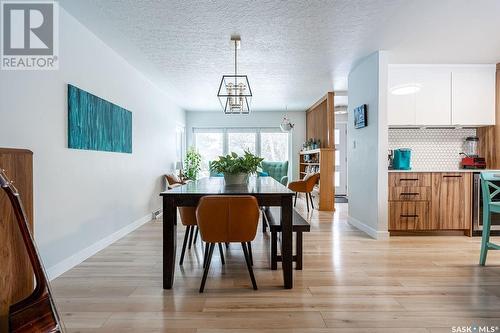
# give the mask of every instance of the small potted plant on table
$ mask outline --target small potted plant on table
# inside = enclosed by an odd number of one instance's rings
[[[211,170],[224,175],[226,185],[247,184],[249,175],[255,174],[263,159],[245,150],[243,157],[233,152],[225,156],[219,156],[219,159],[212,162],[210,166]]]

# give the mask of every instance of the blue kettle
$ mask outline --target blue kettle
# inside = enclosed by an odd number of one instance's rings
[[[405,148],[400,148],[402,149],[398,149],[394,150],[394,155],[393,168],[397,170],[410,170],[411,168],[411,149]]]

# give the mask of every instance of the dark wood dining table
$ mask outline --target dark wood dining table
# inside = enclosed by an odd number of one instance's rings
[[[190,182],[184,185],[160,193],[163,199],[163,289],[171,289],[174,282],[177,233],[177,207],[188,206],[197,206],[199,199],[207,195],[252,195],[258,200],[259,206],[281,206],[282,237],[281,242],[282,264],[284,288],[289,289],[293,288],[292,247],[292,215],[293,211],[292,202],[293,192],[271,177],[250,177],[248,183],[244,185],[225,185],[224,177],[209,177]]]

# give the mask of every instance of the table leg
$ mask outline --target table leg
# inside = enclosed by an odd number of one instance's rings
[[[289,289],[293,288],[293,262],[292,239],[292,217],[293,213],[292,208],[292,196],[283,196],[281,200],[281,216],[282,236],[281,243],[282,267],[283,271],[284,285],[285,289]]]
[[[176,247],[176,243],[177,237],[176,233],[177,223],[177,208],[173,197],[165,196],[163,198],[163,289],[171,289],[173,285],[175,269]]]

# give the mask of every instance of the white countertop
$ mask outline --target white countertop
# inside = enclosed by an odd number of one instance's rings
[[[464,169],[444,170],[439,170],[435,169],[427,170],[415,170],[411,169],[413,170],[388,170],[389,173],[402,172],[416,172],[414,173],[423,172],[436,172],[457,173],[470,173],[487,171],[490,172],[500,172],[500,170],[484,169]]]

